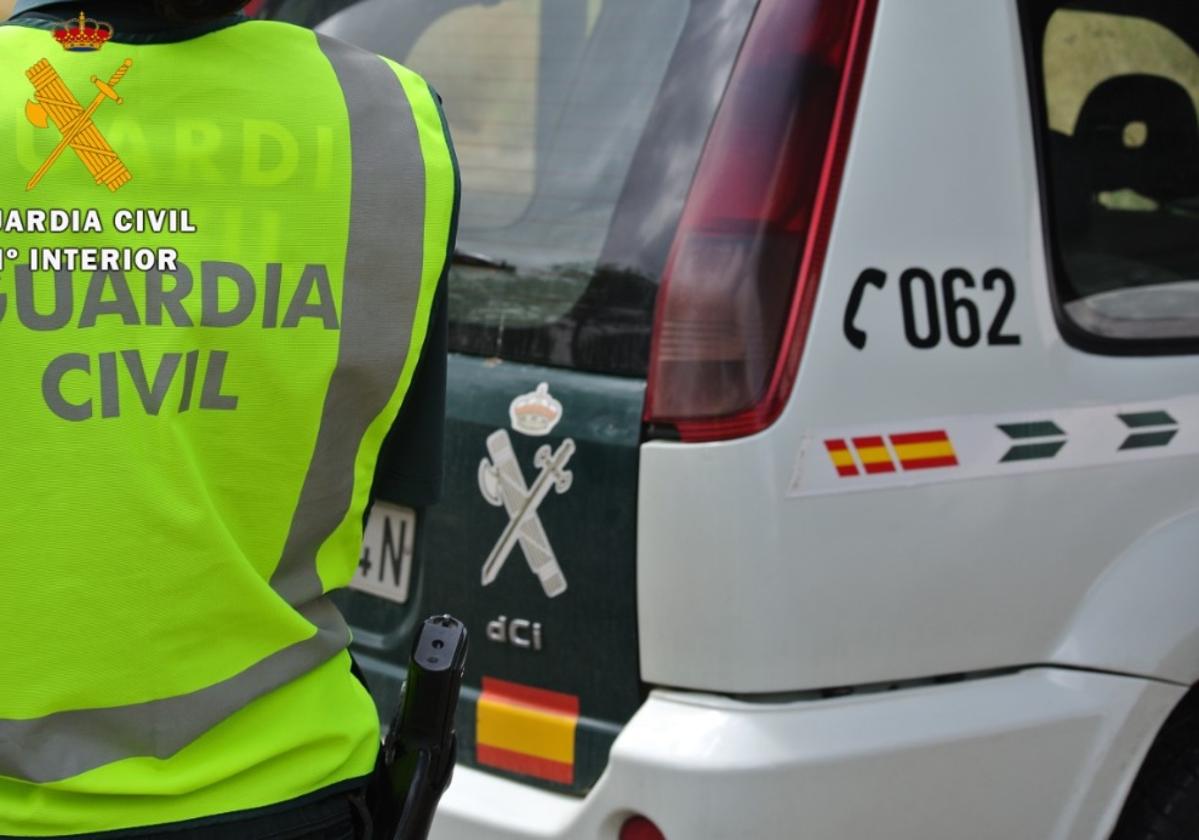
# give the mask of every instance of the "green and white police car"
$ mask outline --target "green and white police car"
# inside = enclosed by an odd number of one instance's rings
[[[458,260],[451,276],[446,491],[441,504],[417,511],[404,497],[381,500],[368,525],[360,577],[342,601],[382,709],[395,705],[413,626],[429,612],[447,610],[466,620],[475,638],[460,715],[460,765],[434,828],[435,839],[694,840],[698,838],[1172,840],[1199,836],[1199,109],[1199,14],[1193,1],[1111,0],[275,0],[266,11],[383,53],[420,71],[443,96],[465,178]]]

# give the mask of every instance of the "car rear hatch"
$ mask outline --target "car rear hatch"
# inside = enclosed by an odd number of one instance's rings
[[[464,177],[457,260],[449,278],[450,339],[444,497],[435,507],[411,513],[402,497],[382,501],[371,514],[356,589],[337,596],[355,632],[355,648],[383,714],[395,708],[414,627],[428,613],[446,611],[464,620],[473,636],[459,721],[460,762],[558,791],[584,793],[599,779],[615,736],[644,700],[638,661],[635,576],[636,499],[646,375],[657,286],[701,151],[756,3],[739,0],[617,0],[368,0],[360,2],[266,2],[262,15],[311,26],[397,60],[422,74],[443,97]]]

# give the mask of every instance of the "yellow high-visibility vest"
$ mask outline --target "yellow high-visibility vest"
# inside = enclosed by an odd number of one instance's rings
[[[347,627],[326,596],[349,582],[358,562],[362,522],[379,449],[401,406],[424,345],[432,301],[448,260],[458,189],[453,154],[436,96],[419,76],[387,60],[295,26],[251,20],[178,43],[130,45],[116,37],[97,51],[66,51],[47,31],[10,24],[0,32],[0,325],[0,785],[0,835],[40,836],[103,831],[194,819],[280,803],[370,774],[378,748],[379,724],[371,698],[350,673]]]

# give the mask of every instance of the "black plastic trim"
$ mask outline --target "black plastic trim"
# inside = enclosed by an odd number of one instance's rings
[[[1038,670],[1079,672],[1186,687],[1174,681],[1153,676],[1108,669],[1049,663],[1030,663],[980,670],[852,685],[819,688],[786,692],[756,693],[735,693],[657,685],[651,687],[680,693],[713,694],[746,703],[766,705],[824,701],[843,697],[882,694],[914,689],[1008,677],[1022,672]]]

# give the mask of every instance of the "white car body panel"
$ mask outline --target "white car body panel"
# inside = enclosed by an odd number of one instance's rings
[[[1128,673],[1150,673],[1186,684],[1199,682],[1199,629],[1192,620],[1199,591],[1199,513],[1192,512],[1165,524],[1141,538],[1099,578],[1083,600],[1052,658],[1053,662],[1083,667],[1098,662],[1110,670]]]
[[[778,423],[753,438],[710,444],[649,443],[642,448],[639,506],[639,624],[644,678],[655,685],[741,693],[795,691],[1057,661],[1190,683],[1199,678],[1199,610],[1167,607],[1199,589],[1199,553],[1188,539],[1148,536],[1199,514],[1199,457],[1116,453],[1119,437],[1093,466],[1059,468],[1049,459],[1034,470],[953,480],[949,470],[913,476],[910,486],[859,476],[859,492],[789,496],[797,468],[830,469],[819,439],[830,430],[870,426],[902,432],[929,428],[930,419],[947,417],[1048,419],[1084,407],[1104,414],[1110,424],[1124,408],[1169,404],[1181,428],[1176,447],[1199,452],[1199,364],[1190,356],[1124,357],[1081,353],[1060,338],[1051,304],[1027,82],[1015,4],[980,0],[907,3],[884,0],[880,8],[819,296],[794,395]],[[921,266],[936,276],[957,265],[978,277],[995,266],[1010,272],[1018,290],[1007,328],[1022,337],[1020,346],[914,349],[904,339],[895,285],[902,270]],[[888,272],[887,290],[867,289],[858,321],[869,341],[861,352],[848,343],[841,327],[853,280],[869,266]],[[977,297],[986,324],[999,297]],[[1129,633],[1130,617],[1153,614]],[[1137,639],[1111,644],[1123,632]]]
[[[1184,692],[1178,687],[1132,678],[1038,668],[995,678],[826,700],[753,704],[716,696],[657,691],[623,731],[613,748],[610,766],[597,787],[584,800],[551,793],[460,767],[435,821],[430,840],[613,840],[623,820],[635,812],[651,817],[671,840],[747,840],[885,838],[889,840],[1100,840],[1110,831],[1125,791],[1162,718]]]

